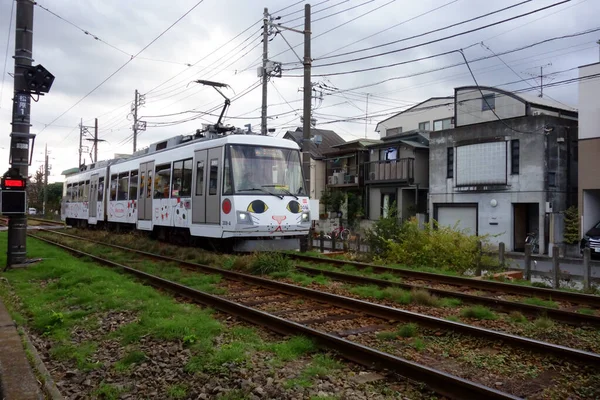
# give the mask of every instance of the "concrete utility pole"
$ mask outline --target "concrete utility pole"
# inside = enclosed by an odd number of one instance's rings
[[[267,70],[268,57],[269,27],[269,17],[268,8],[264,8],[263,21],[263,48],[262,71],[262,97],[261,120],[261,135],[267,135],[267,111],[268,103],[267,105],[268,87],[268,78],[269,76]]]
[[[367,93],[366,96],[366,101],[365,118],[365,139],[367,138],[368,120],[368,103],[369,93]]]
[[[135,154],[137,147],[137,121],[138,111],[139,97],[139,93],[137,89],[135,91],[135,98],[133,108],[133,116],[134,120],[133,125],[133,151]]]
[[[48,185],[49,163],[49,159],[47,145],[46,143],[45,148],[45,152],[44,173],[44,184],[43,201],[42,214],[46,216],[46,208],[48,196]]]
[[[103,142],[104,140],[98,138],[98,120],[99,119],[95,118],[94,133],[93,138],[88,138],[85,140],[92,142],[93,142],[93,156],[91,156],[92,160],[92,164],[98,162],[98,148],[99,142]]]
[[[30,131],[30,123],[31,99],[30,90],[24,78],[27,71],[32,65],[33,24],[34,6],[34,0],[17,0],[16,11],[14,70],[14,91],[11,139],[10,150],[10,168],[6,176],[19,176],[27,180],[30,154],[30,140],[36,137]],[[26,213],[21,214],[13,214],[9,216],[7,259],[7,267],[18,264],[26,264],[26,236],[27,222]]]
[[[83,122],[81,118],[79,126],[80,130],[79,141],[79,157],[78,168],[80,168],[82,164],[83,138]]]
[[[312,95],[311,72],[311,8],[310,4],[305,4],[305,11],[304,46],[304,80],[303,103],[303,130],[302,153],[303,170],[306,187],[309,197],[311,188],[310,166],[311,162],[309,148],[311,137],[311,113]]]

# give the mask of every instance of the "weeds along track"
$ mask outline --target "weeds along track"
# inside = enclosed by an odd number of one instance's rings
[[[350,261],[331,258],[318,257],[292,253],[282,253],[295,260],[319,264],[325,264],[338,267],[351,266],[359,270],[366,270],[381,274],[391,274],[403,278],[404,282],[425,287],[429,290],[439,288],[452,288],[457,292],[480,291],[502,295],[512,295],[528,297],[534,296],[541,299],[564,302],[570,304],[585,305],[600,308],[600,296],[529,286],[525,286],[488,280],[439,274],[406,269],[383,266],[369,263]]]
[[[559,385],[587,385],[588,380],[594,379],[600,360],[600,355],[442,319],[241,273],[189,262],[56,232],[48,232],[59,241],[30,235],[107,265],[120,268],[154,285],[283,334],[307,335],[325,346],[336,350],[345,358],[370,367],[386,368],[405,377],[422,382],[440,394],[454,398],[514,398],[518,396],[532,396]],[[156,260],[160,260],[165,268],[185,269],[186,276],[178,275],[175,280],[193,282],[193,277],[201,276],[200,271],[213,277],[213,285],[201,291],[165,278]],[[82,239],[87,240],[96,253],[102,253],[103,257],[72,248],[73,244],[81,247]],[[548,382],[548,376],[559,373],[561,382]],[[495,361],[485,362],[492,352],[494,360],[502,359],[500,367]],[[118,256],[127,258],[127,265],[113,260]],[[147,272],[146,264],[152,264],[151,271],[158,271],[157,275]],[[429,346],[432,351],[423,351],[424,346]]]

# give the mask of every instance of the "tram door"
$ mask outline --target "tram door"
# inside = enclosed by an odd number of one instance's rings
[[[206,223],[206,178],[208,167],[207,169],[208,150],[199,150],[194,153],[195,176],[192,199],[192,223]]]
[[[91,177],[90,183],[89,204],[89,218],[97,218],[97,209],[98,189],[98,185],[99,175],[94,173]]]
[[[152,220],[152,198],[153,190],[152,188],[153,184],[154,162],[150,160],[150,162],[141,163],[139,170],[140,182],[138,194],[138,220]]]

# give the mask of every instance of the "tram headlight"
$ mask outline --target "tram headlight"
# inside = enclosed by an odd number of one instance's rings
[[[237,220],[238,224],[253,224],[253,222],[251,216],[248,212],[241,211],[237,211]]]
[[[310,213],[308,212],[303,212],[301,215],[301,222],[309,222],[310,220]]]

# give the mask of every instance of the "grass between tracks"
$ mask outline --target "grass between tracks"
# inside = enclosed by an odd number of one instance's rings
[[[171,297],[107,267],[102,267],[88,260],[74,258],[65,251],[33,239],[28,239],[28,256],[42,257],[43,261],[23,269],[11,270],[0,275],[0,295],[18,324],[26,327],[49,344],[50,357],[70,369],[84,371],[100,370],[128,374],[134,366],[143,363],[150,356],[135,348],[141,339],[180,344],[192,352],[184,370],[191,374],[201,371],[206,373],[221,372],[226,364],[247,364],[254,353],[262,351],[275,367],[315,352],[316,348],[312,341],[300,336],[278,342],[265,342],[254,329],[239,326],[229,329],[214,317],[212,311],[189,304],[179,303]],[[112,362],[99,362],[95,354],[102,349],[104,341],[119,341],[124,352]],[[98,380],[93,389],[93,396],[112,399],[133,388],[115,386]],[[113,313],[126,313],[132,317],[113,331],[102,326],[103,319]],[[186,382],[178,382],[165,389],[169,398],[184,398],[187,394]],[[323,370],[317,368],[316,372],[310,370],[302,375],[303,382],[321,375]],[[321,368],[322,355],[316,355],[311,363]],[[0,248],[6,248],[6,233],[0,233]],[[199,286],[211,284],[214,280],[196,282]],[[87,332],[87,340],[80,341],[82,331]],[[5,264],[5,255],[0,254],[0,266]],[[218,337],[219,345],[214,344]]]

